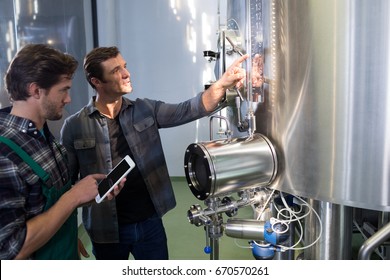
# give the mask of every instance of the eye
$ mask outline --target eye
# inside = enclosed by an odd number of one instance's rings
[[[121,67],[117,67],[115,68],[110,72],[113,74],[115,74],[119,72],[120,68]]]
[[[70,87],[67,87],[60,90],[62,93],[69,93],[70,91]]]

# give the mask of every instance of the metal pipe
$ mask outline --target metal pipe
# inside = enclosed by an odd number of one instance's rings
[[[250,219],[228,219],[225,225],[225,232],[226,236],[232,237],[234,238],[254,240],[258,240],[265,241],[264,234],[264,227],[265,221],[261,221]]]
[[[226,134],[228,139],[230,140],[231,138],[231,134],[230,123],[228,119],[228,118],[225,117],[220,115],[214,115],[210,117],[210,123],[209,127],[210,135],[210,141],[214,140],[213,139],[213,120],[214,118],[218,118],[225,121],[226,123],[226,130],[225,134]]]
[[[219,238],[210,238],[211,248],[210,256],[210,260],[219,260]]]
[[[245,63],[246,63],[246,81],[247,99],[249,107],[249,111],[253,110],[252,109],[251,104],[253,101],[252,75],[252,46],[251,37],[252,33],[251,26],[251,0],[246,0],[246,9],[245,13],[246,17],[246,24],[245,28],[246,34],[246,42],[245,40],[246,53],[250,55],[249,56]]]
[[[305,234],[304,232],[306,246],[313,243],[321,232],[321,237],[314,245],[304,250],[305,259],[310,260],[314,259],[321,260],[347,260],[352,258],[351,254],[352,248],[352,208],[323,201],[308,199],[308,202],[318,214],[322,222],[322,227],[320,227],[317,218],[312,211],[305,219]]]
[[[359,251],[358,255],[358,259],[361,260],[369,260],[371,255],[373,251],[383,243],[389,239],[390,239],[390,223],[387,224],[387,225],[383,227],[374,234],[364,242]]]

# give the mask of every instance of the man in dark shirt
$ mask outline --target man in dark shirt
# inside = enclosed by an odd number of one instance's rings
[[[124,188],[115,200],[84,207],[83,212],[84,225],[92,241],[94,254],[97,259],[129,259],[130,252],[135,259],[168,259],[167,239],[161,217],[168,211],[175,207],[176,203],[163,152],[159,129],[181,125],[208,115],[214,111],[228,88],[242,85],[246,73],[239,66],[248,56],[243,56],[236,61],[221,78],[205,91],[193,98],[178,104],[168,104],[161,101],[146,99],[130,100],[122,96],[132,91],[132,86],[126,62],[116,47],[100,47],[91,51],[84,60],[84,70],[88,81],[96,93],[87,106],[65,120],[61,133],[61,140],[68,151],[73,180],[77,180],[78,176],[82,178],[89,174],[98,172],[108,173],[125,155],[129,155],[137,165],[129,174]]]

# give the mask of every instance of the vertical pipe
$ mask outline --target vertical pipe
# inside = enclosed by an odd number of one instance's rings
[[[249,109],[250,110],[251,110],[252,98],[253,91],[252,86],[252,68],[251,70],[252,62],[252,50],[251,39],[252,35],[251,28],[251,0],[246,0],[246,13],[245,18],[246,20],[245,33],[246,31],[245,42],[246,53],[250,55],[249,56],[245,63],[246,63],[246,80],[247,94],[247,98]]]
[[[305,259],[333,260],[352,259],[352,208],[318,200],[309,199],[308,202],[311,205],[321,218],[323,231],[321,237],[318,242],[309,248],[305,249],[304,254]],[[319,234],[319,225],[318,220],[314,213],[312,213],[305,219],[305,229],[304,238],[306,246],[314,242],[317,238]]]
[[[99,42],[98,27],[98,19],[97,8],[97,4],[96,0],[91,0],[92,19],[93,44],[93,46],[94,48],[99,46]]]
[[[14,25],[13,23],[14,31],[14,38],[10,38],[10,39],[15,41],[16,49],[17,52],[20,48],[20,41],[18,38],[18,25],[20,9],[20,1],[16,1],[14,0],[13,2],[14,20]]]
[[[210,260],[219,260],[219,238],[210,238],[211,250],[210,256]]]

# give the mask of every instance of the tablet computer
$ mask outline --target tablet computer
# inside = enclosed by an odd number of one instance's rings
[[[112,191],[115,186],[119,184],[122,179],[126,177],[131,170],[135,167],[135,164],[133,160],[127,155],[116,165],[112,171],[107,174],[107,177],[100,181],[98,185],[98,194],[95,199],[97,203],[99,203],[104,200],[105,197]]]

